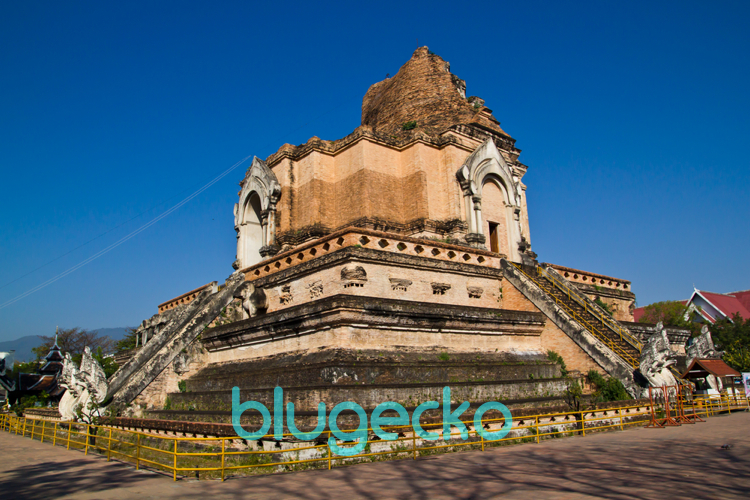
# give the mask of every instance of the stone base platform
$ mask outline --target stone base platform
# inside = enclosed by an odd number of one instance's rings
[[[240,387],[240,401],[259,401],[273,412],[274,387],[281,387],[284,392],[284,404],[294,402],[298,425],[304,427],[316,421],[319,402],[325,402],[327,413],[338,403],[350,401],[359,404],[369,413],[380,403],[388,401],[398,402],[410,411],[423,402],[436,401],[442,404],[444,387],[450,387],[452,403],[456,406],[467,400],[475,408],[487,401],[499,401],[514,408],[559,404],[569,381],[560,377],[560,368],[540,353],[459,353],[404,348],[398,352],[348,349],[322,349],[317,351],[282,354],[258,359],[233,361],[208,365],[186,381],[186,392],[169,393],[169,408],[147,412],[149,417],[208,422],[231,422],[232,387]],[[259,419],[258,412],[246,412],[242,422],[251,424]]]

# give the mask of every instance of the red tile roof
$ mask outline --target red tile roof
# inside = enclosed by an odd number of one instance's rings
[[[639,307],[635,309],[634,310],[634,314],[633,312],[634,318],[634,322],[639,322],[639,320],[645,313],[645,307]]]
[[[724,314],[730,318],[738,313],[744,319],[750,319],[750,310],[748,310],[736,296],[725,294],[721,294],[703,291],[699,291],[699,293],[716,307]]]
[[[682,378],[702,378],[705,377],[705,372],[707,372],[718,377],[725,377],[730,376],[739,377],[740,373],[729,366],[722,359],[696,359],[691,364],[687,371],[682,376]],[[688,376],[692,371],[692,376],[688,377]]]
[[[731,292],[727,294],[736,297],[745,308],[750,312],[750,290],[745,290],[743,291]]]

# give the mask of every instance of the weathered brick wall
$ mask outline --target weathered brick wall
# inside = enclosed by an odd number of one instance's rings
[[[567,335],[562,331],[552,322],[548,320],[541,335],[541,346],[545,351],[550,350],[559,354],[563,359],[569,371],[577,370],[584,374],[593,369],[601,373],[606,375],[603,369]]]
[[[537,312],[540,310],[530,301],[511,283],[504,278],[501,283],[502,289],[502,300],[503,308],[506,309],[518,311],[532,311]]]
[[[159,409],[164,408],[165,403],[169,393],[174,393],[179,391],[178,383],[183,380],[196,373],[207,364],[207,357],[199,342],[196,342],[189,347],[182,358],[188,360],[186,370],[180,369],[181,373],[177,373],[175,369],[175,363],[181,363],[178,359],[172,361],[139,395],[133,400],[133,404],[145,408],[155,408]]]
[[[443,220],[464,219],[460,187],[454,176],[462,162],[479,142],[465,138],[466,146],[449,145],[439,148],[416,141],[404,149],[393,148],[364,138],[345,149],[333,153],[314,150],[298,160],[286,158],[271,166],[282,187],[282,196],[278,206],[278,234],[294,231],[314,224],[322,224],[330,229],[335,229],[362,217],[374,217],[402,224],[418,219]]]

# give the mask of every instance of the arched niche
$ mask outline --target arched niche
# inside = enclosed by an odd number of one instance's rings
[[[490,251],[511,256],[510,229],[512,222],[508,208],[510,204],[506,188],[498,177],[492,176],[486,176],[480,189],[482,204],[482,223],[481,231],[485,238],[485,245]]]
[[[234,264],[235,269],[242,269],[253,265],[278,252],[278,247],[276,243],[276,219],[277,213],[276,206],[281,194],[281,188],[272,170],[261,160],[255,157],[242,182],[239,203],[235,205],[235,229],[237,233],[237,259]]]
[[[242,248],[238,248],[238,257],[241,261],[243,267],[248,267],[262,260],[260,252],[265,243],[263,223],[262,222],[262,212],[260,195],[254,190],[247,199],[244,207],[239,239],[242,244]]]
[[[465,216],[470,228],[466,238],[468,242],[492,250],[492,231],[489,223],[497,224],[497,241],[498,253],[505,254],[513,262],[522,262],[521,256],[522,238],[525,242],[521,222],[521,211],[522,201],[520,181],[507,164],[490,137],[470,155],[456,174],[462,190]],[[491,205],[489,217],[483,215],[485,204]],[[490,186],[485,195],[485,186]]]

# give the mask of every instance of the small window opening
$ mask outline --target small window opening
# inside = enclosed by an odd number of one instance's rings
[[[490,248],[491,252],[495,253],[499,253],[499,244],[498,229],[499,223],[489,222],[489,230]]]

